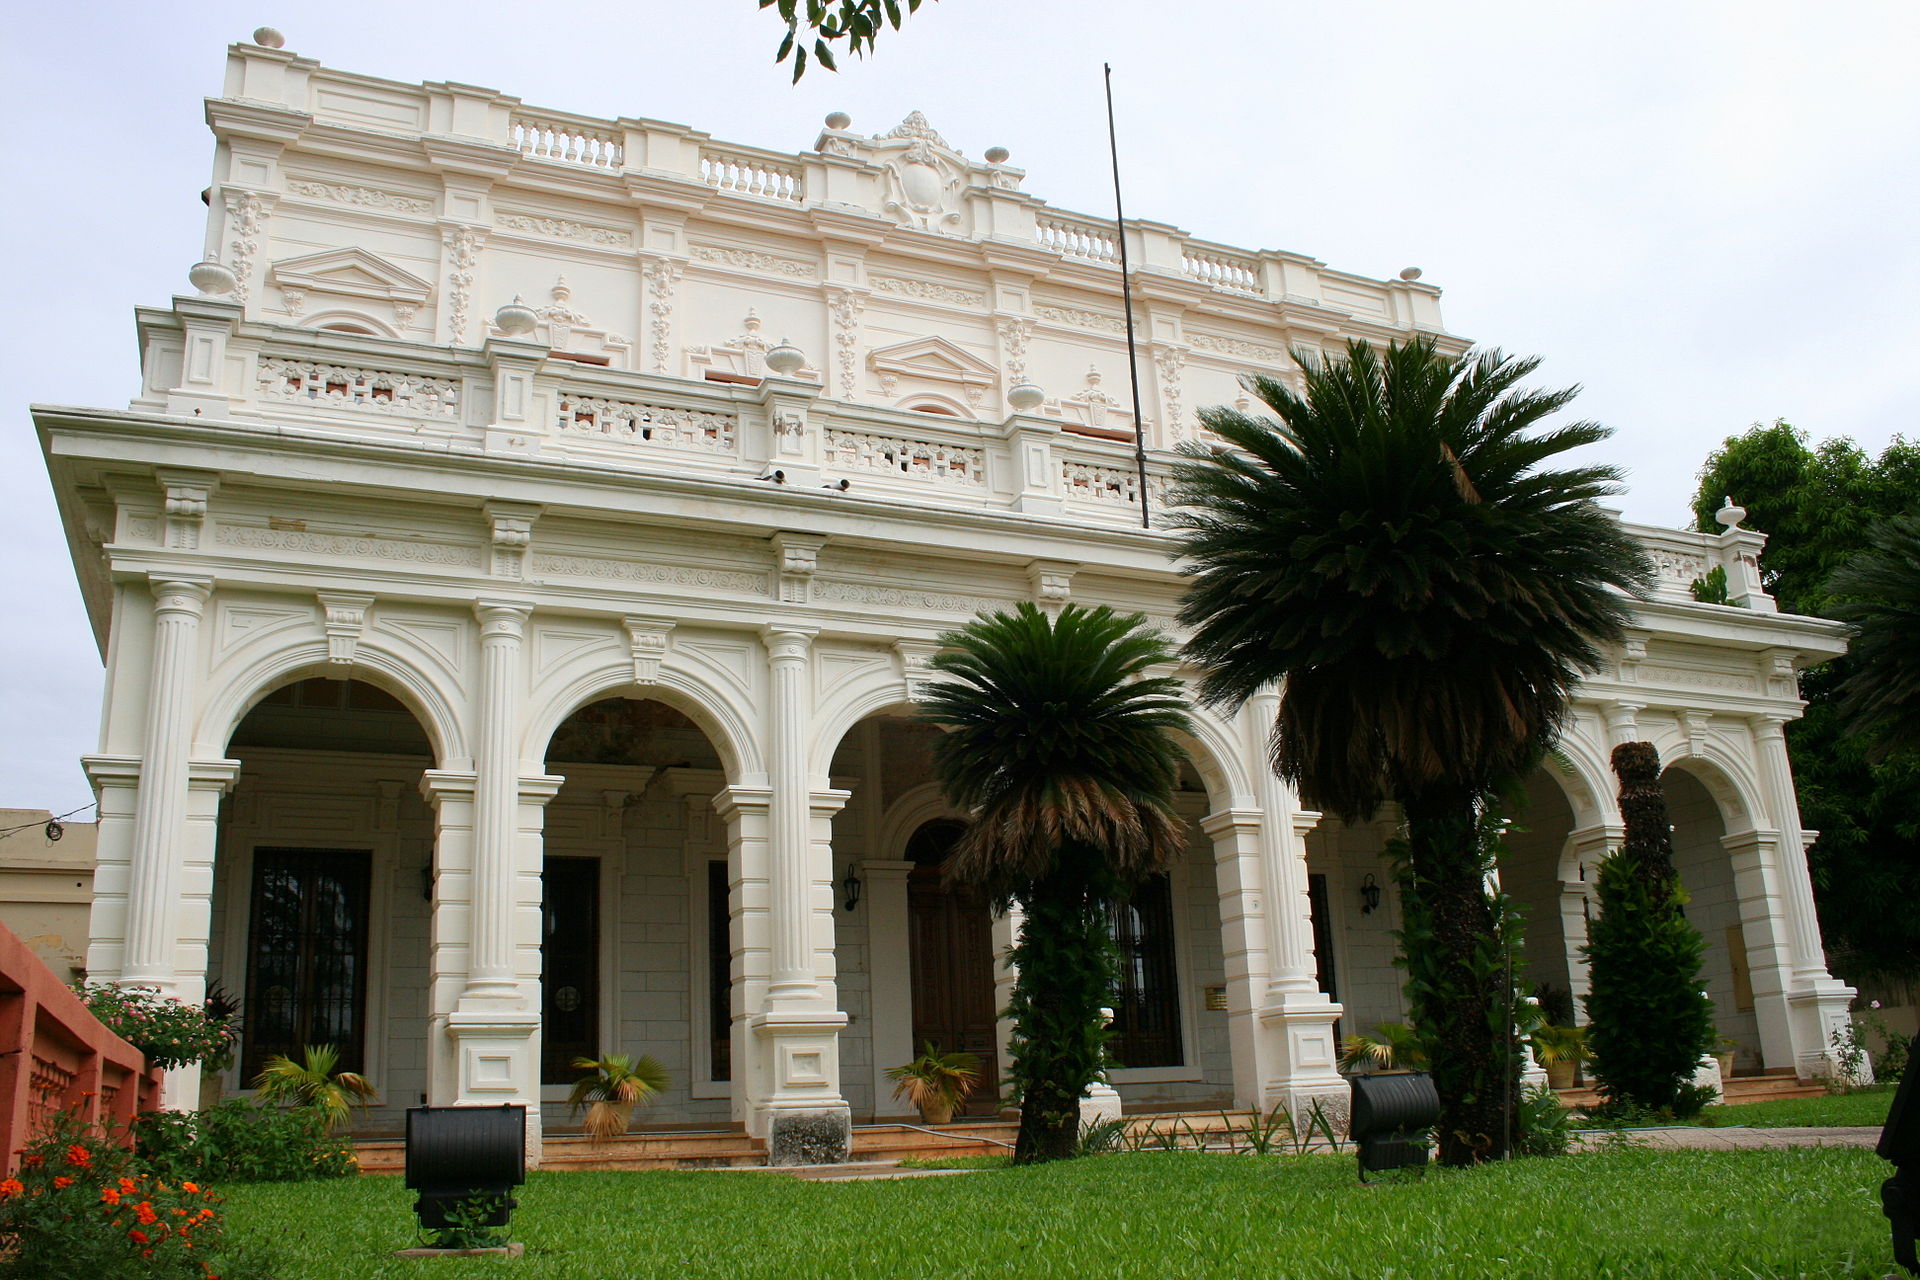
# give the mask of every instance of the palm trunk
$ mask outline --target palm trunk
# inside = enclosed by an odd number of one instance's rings
[[[1503,1035],[1494,1029],[1508,1018],[1505,965],[1486,959],[1497,954],[1494,913],[1486,895],[1479,853],[1475,796],[1471,792],[1434,789],[1405,801],[1413,890],[1407,906],[1408,989],[1412,1020],[1428,1042],[1432,1073],[1442,1108],[1436,1134],[1440,1163],[1457,1166],[1504,1157],[1508,1148],[1507,1120],[1514,1073],[1510,1027]]]
[[[1115,979],[1107,900],[1080,860],[1062,851],[1053,874],[1035,883],[1024,902],[1025,920],[1013,957],[1020,971],[1008,1010],[1014,1021],[1013,1077],[1021,1086],[1021,1118],[1013,1160],[1017,1165],[1072,1157],[1078,1144],[1080,1099],[1102,1068],[1106,1031],[1101,1011],[1110,1001]]]

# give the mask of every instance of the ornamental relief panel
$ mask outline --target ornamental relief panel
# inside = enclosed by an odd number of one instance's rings
[[[265,550],[334,558],[358,557],[381,562],[420,564],[477,569],[483,564],[482,548],[369,534],[349,535],[222,523],[216,530],[214,542],[222,546],[250,550]]]
[[[286,183],[287,193],[310,199],[393,213],[430,217],[434,211],[434,202],[430,199],[399,194],[369,187],[342,183],[289,179]]]
[[[769,575],[695,566],[643,562],[578,555],[535,553],[532,558],[531,571],[539,575],[710,589],[746,595],[765,595],[769,589]]]

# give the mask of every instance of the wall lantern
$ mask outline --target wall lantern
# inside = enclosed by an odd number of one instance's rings
[[[1438,1121],[1441,1103],[1429,1072],[1395,1072],[1351,1077],[1350,1136],[1356,1145],[1361,1182],[1367,1181],[1367,1173],[1406,1167],[1423,1168],[1428,1161],[1428,1147],[1422,1134]]]
[[[853,911],[860,900],[863,882],[856,872],[854,865],[850,862],[841,883],[844,909],[849,912]]]
[[[50,842],[58,842],[64,837],[64,826],[58,819],[52,819],[45,824],[44,831],[46,839]]]
[[[1896,1173],[1881,1185],[1882,1211],[1889,1220],[1894,1255],[1897,1262],[1910,1273],[1920,1276],[1920,1258],[1916,1252],[1916,1235],[1920,1233],[1920,1085],[1916,1084],[1920,1071],[1907,1070],[1896,1093],[1876,1149],[1878,1156],[1894,1164]]]
[[[1360,888],[1362,903],[1362,915],[1370,914],[1378,908],[1381,902],[1382,892],[1373,875],[1369,873],[1364,878]]]
[[[526,1107],[513,1104],[495,1106],[425,1107],[406,1110],[405,1186],[420,1193],[415,1209],[423,1230],[441,1233],[449,1228],[448,1211],[470,1206],[477,1197],[485,1201],[489,1211],[483,1221],[466,1221],[467,1226],[505,1227],[517,1202],[508,1193],[525,1182],[525,1143]]]

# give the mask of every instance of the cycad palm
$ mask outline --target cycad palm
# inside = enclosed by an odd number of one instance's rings
[[[1079,1099],[1100,1069],[1105,1032],[1099,1010],[1110,1001],[1115,975],[1108,916],[1113,901],[1184,848],[1186,831],[1169,806],[1178,779],[1179,749],[1169,734],[1188,725],[1180,684],[1172,678],[1147,676],[1147,668],[1172,659],[1170,647],[1138,617],[1067,605],[1055,620],[1029,603],[945,635],[933,665],[947,677],[931,686],[924,716],[951,730],[936,743],[934,766],[949,801],[974,819],[947,864],[951,880],[984,887],[1001,906],[1018,900],[1026,920],[1012,956],[1020,971],[1009,1009],[1015,1025],[1012,1076],[1022,1096],[1016,1163],[1070,1156],[1077,1136]]]
[[[1495,927],[1480,881],[1475,821],[1491,793],[1524,772],[1556,737],[1578,674],[1599,668],[1602,644],[1617,639],[1653,575],[1644,550],[1593,500],[1616,491],[1617,472],[1603,465],[1541,469],[1563,451],[1606,438],[1608,430],[1585,421],[1539,429],[1576,394],[1519,389],[1538,362],[1491,353],[1449,358],[1424,338],[1382,353],[1354,340],[1343,359],[1306,365],[1303,395],[1268,377],[1248,381],[1279,421],[1209,408],[1200,417],[1231,448],[1188,448],[1177,490],[1189,588],[1180,619],[1194,629],[1186,652],[1204,668],[1203,698],[1236,709],[1266,684],[1285,681],[1272,743],[1273,765],[1311,805],[1356,822],[1396,799],[1407,817],[1413,892],[1433,916],[1440,996],[1411,983],[1414,1019],[1430,1045],[1443,1102],[1441,1157],[1458,1163],[1504,1147],[1501,1087],[1505,1049],[1487,1014],[1501,990],[1471,976],[1470,956]]]
[[[1920,514],[1888,522],[1874,537],[1870,547],[1847,562],[1829,581],[1828,591],[1844,600],[1833,613],[1854,626],[1848,674],[1842,686],[1841,712],[1858,732],[1877,733],[1879,750],[1920,749]]]

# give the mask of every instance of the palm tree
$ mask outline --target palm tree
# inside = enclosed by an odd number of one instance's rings
[[[1594,500],[1617,491],[1617,470],[1595,465],[1542,469],[1556,454],[1605,439],[1608,429],[1586,421],[1539,428],[1577,393],[1520,390],[1537,363],[1491,351],[1451,358],[1424,337],[1381,353],[1355,339],[1342,358],[1321,363],[1303,355],[1304,393],[1266,376],[1246,381],[1278,421],[1215,407],[1200,418],[1228,447],[1189,445],[1176,475],[1188,591],[1179,619],[1194,629],[1186,653],[1203,668],[1202,698],[1232,710],[1277,681],[1283,690],[1271,741],[1272,764],[1308,804],[1350,821],[1368,820],[1385,801],[1399,801],[1407,824],[1409,887],[1431,928],[1427,972],[1410,979],[1411,1019],[1426,1039],[1441,1100],[1440,1158],[1462,1164],[1505,1149],[1503,1104],[1511,1055],[1488,1011],[1507,1002],[1500,966],[1474,963],[1475,948],[1493,939],[1497,915],[1483,888],[1476,828],[1501,785],[1521,777],[1555,739],[1578,674],[1600,667],[1603,643],[1620,639],[1634,598],[1650,591],[1653,570],[1643,549]]]
[[[1850,672],[1841,685],[1841,712],[1858,732],[1878,732],[1878,750],[1920,749],[1920,515],[1911,515],[1888,522],[1872,539],[1870,546],[1843,565],[1831,578],[1827,590],[1846,599],[1832,611],[1835,616],[1854,625]]]
[[[1000,908],[1020,902],[1026,921],[1010,957],[1019,971],[1008,1012],[1015,1025],[1011,1075],[1022,1106],[1014,1162],[1026,1163],[1072,1156],[1078,1134],[1078,1101],[1103,1066],[1104,1018],[1117,977],[1109,920],[1112,904],[1185,847],[1185,828],[1170,806],[1181,757],[1170,733],[1189,724],[1178,680],[1144,673],[1173,657],[1169,644],[1138,616],[1067,605],[1055,620],[1030,603],[945,634],[934,666],[947,677],[931,685],[923,715],[950,731],[935,744],[934,767],[949,801],[974,819],[946,864],[950,881],[983,887]]]
[[[340,1053],[333,1045],[305,1045],[300,1063],[285,1055],[270,1056],[253,1082],[259,1101],[288,1104],[313,1110],[320,1118],[325,1132],[330,1133],[350,1122],[355,1105],[363,1108],[376,1098],[376,1090],[357,1072],[336,1071]]]

